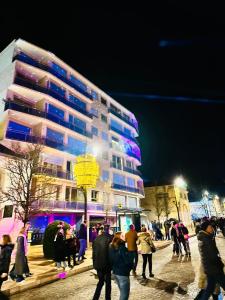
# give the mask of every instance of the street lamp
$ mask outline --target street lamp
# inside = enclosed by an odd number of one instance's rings
[[[174,186],[179,188],[181,189],[185,189],[186,191],[187,185],[187,184],[185,180],[184,180],[182,176],[179,176],[175,178],[174,182]],[[177,199],[176,194],[175,195],[175,200],[173,202],[175,205],[177,210],[178,220],[180,223],[180,216],[179,207],[179,203]]]

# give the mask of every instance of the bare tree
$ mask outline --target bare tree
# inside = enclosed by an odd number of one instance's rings
[[[163,211],[163,202],[161,197],[159,193],[158,195],[156,192],[155,197],[155,211],[159,222],[160,218],[160,217]]]
[[[15,156],[7,158],[4,168],[9,179],[9,183],[5,190],[1,190],[1,202],[9,202],[15,207],[15,211],[19,218],[25,224],[31,216],[37,214],[40,210],[41,202],[49,199],[56,195],[56,188],[54,184],[54,178],[49,175],[49,169],[44,168],[41,154],[43,149],[43,145],[33,144],[28,144],[24,149],[18,144],[12,144],[12,149],[15,154]]]

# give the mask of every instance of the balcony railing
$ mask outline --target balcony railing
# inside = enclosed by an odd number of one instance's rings
[[[118,129],[113,126],[109,125],[109,129],[110,129],[122,136],[123,136],[128,139],[134,142],[138,145],[139,145],[139,144],[136,138],[131,136],[127,134],[121,130]]]
[[[75,89],[76,90],[88,98],[92,100],[93,100],[93,96],[86,91],[85,91],[81,88],[75,83],[69,79],[60,74],[55,70],[49,66],[42,64],[36,61],[24,53],[21,52],[14,57],[14,60],[18,60],[33,66],[41,69],[50,73],[58,78]]]
[[[141,157],[134,153],[130,151],[125,152],[119,147],[121,146],[116,146],[111,143],[109,145],[111,149],[115,149],[114,150],[122,153],[135,158],[140,162],[141,162]]]
[[[135,170],[124,166],[123,169],[123,170],[132,174],[134,174],[140,176],[141,176],[141,172],[139,170]]]
[[[144,195],[144,193],[143,189],[136,188],[122,185],[113,183],[112,186],[113,189],[116,189],[125,191],[139,194]]]
[[[114,109],[113,108],[109,108],[108,111],[108,112],[113,114],[128,124],[136,129],[137,133],[138,131],[138,127],[137,123],[135,123],[130,120],[129,120],[122,115]]]
[[[49,88],[43,87],[28,80],[19,76],[16,76],[14,83],[28,88],[34,90],[44,93],[56,99],[70,107],[79,112],[92,119],[93,118],[92,114],[85,110],[80,107],[72,102],[66,99],[66,98],[59,94]]]
[[[25,113],[43,118],[47,119],[56,123],[62,126],[74,131],[87,137],[92,138],[92,133],[89,132],[72,124],[61,119],[58,116],[45,112],[29,107],[25,106],[15,103],[11,102],[12,101],[7,101],[5,105],[5,110],[8,109],[10,109]]]
[[[9,130],[9,128],[6,132],[6,138],[20,141],[37,144],[44,145],[60,151],[66,152],[73,155],[77,155],[78,154],[74,153],[74,149],[68,146],[49,139],[35,136],[22,132],[14,130]]]
[[[112,161],[110,163],[110,167],[120,170],[122,170],[122,165],[118,165],[118,164]]]
[[[62,170],[57,170],[49,168],[42,167],[38,167],[38,170],[37,168],[36,174],[42,174],[54,177],[59,178],[70,180],[73,180],[73,176],[72,173],[68,172],[60,171]]]

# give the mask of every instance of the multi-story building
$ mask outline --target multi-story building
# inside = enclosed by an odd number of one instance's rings
[[[64,220],[73,225],[80,222],[84,213],[84,206],[83,195],[76,186],[73,170],[77,155],[88,153],[93,153],[97,150],[97,160],[100,166],[101,177],[95,189],[88,191],[88,214],[91,223],[103,220],[107,210],[107,219],[115,226],[115,217],[118,206],[128,210],[133,209],[138,211],[140,198],[144,196],[143,183],[138,168],[141,164],[140,148],[137,140],[138,132],[138,124],[133,113],[128,110],[52,53],[20,39],[14,41],[0,53],[0,143],[10,149],[13,143],[18,142],[23,146],[29,143],[40,143],[44,145],[43,156],[44,166],[49,170],[48,174],[55,178],[54,183],[57,187],[55,199],[40,203],[43,212],[32,218],[33,227],[44,227],[50,222],[56,219]]]
[[[154,220],[158,221],[163,222],[168,219],[174,219],[178,220],[179,219],[186,225],[191,228],[192,224],[190,208],[190,204],[188,198],[188,192],[186,187],[180,187],[174,184],[172,185],[166,185],[162,184],[164,185],[159,185],[155,186],[151,185],[149,186],[145,186],[145,198],[141,200],[141,205],[146,212],[149,221],[154,221]]]

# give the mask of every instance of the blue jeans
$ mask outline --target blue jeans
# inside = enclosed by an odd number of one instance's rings
[[[130,280],[129,276],[123,276],[114,274],[116,283],[117,283],[120,291],[120,299],[118,300],[128,300],[130,291]]]
[[[80,242],[80,246],[78,260],[80,260],[80,258],[84,256],[87,244],[87,241],[85,239],[81,239],[79,240]]]

